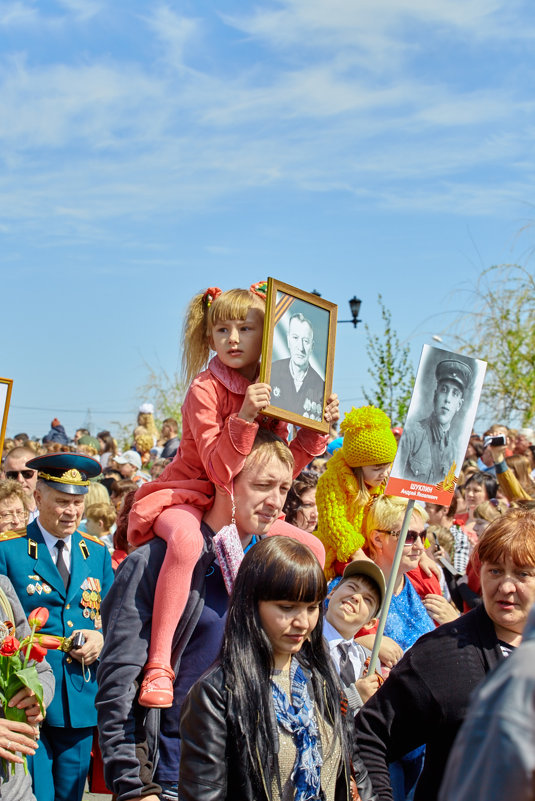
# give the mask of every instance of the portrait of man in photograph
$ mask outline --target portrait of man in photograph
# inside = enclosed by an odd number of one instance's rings
[[[323,416],[324,388],[324,381],[310,363],[314,345],[314,332],[312,324],[301,312],[291,315],[288,325],[287,342],[290,357],[274,361],[271,366],[270,382],[272,389],[272,404],[286,410],[320,422]]]
[[[436,384],[433,397],[433,408],[429,415],[421,419],[413,421],[408,419],[399,443],[399,447],[395,467],[397,476],[431,485],[435,485],[444,480],[453,463],[457,461],[458,442],[450,430],[452,423],[462,408],[466,392],[472,382],[472,371],[469,365],[462,361],[450,358],[438,362],[435,368]],[[461,465],[457,464],[457,472]]]

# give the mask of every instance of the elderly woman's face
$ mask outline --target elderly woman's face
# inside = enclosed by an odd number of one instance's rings
[[[422,535],[425,531],[425,526],[421,518],[417,515],[413,515],[410,522],[409,529],[400,564],[399,573],[405,573],[417,567],[421,556],[424,550],[423,540],[421,536],[414,537],[414,534]],[[398,539],[398,535],[401,530],[403,518],[400,518],[392,530],[393,533],[380,532],[383,544],[383,558],[385,565],[392,565],[397,547]]]
[[[0,501],[0,533],[11,530],[23,528],[27,522],[28,515],[23,503],[19,497],[13,495]]]
[[[509,556],[501,561],[496,563],[484,562],[481,566],[481,587],[484,606],[495,627],[498,639],[514,644],[523,631],[531,607],[535,601],[535,566],[517,566]]]

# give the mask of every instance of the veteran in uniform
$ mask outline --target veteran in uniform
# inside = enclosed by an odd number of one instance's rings
[[[100,463],[81,454],[59,453],[29,460],[26,466],[39,471],[35,496],[40,516],[23,530],[0,534],[0,572],[9,577],[27,614],[37,606],[46,606],[50,617],[40,633],[57,635],[67,638],[65,648],[69,647],[72,638],[78,631],[83,635],[84,645],[69,651],[49,650],[47,657],[55,675],[56,691],[41,730],[41,742],[34,758],[29,759],[37,801],[81,801],[89,765],[92,740],[95,725],[96,665],[103,643],[101,631],[100,603],[112,584],[113,574],[108,550],[97,538],[76,531],[84,510],[84,495],[88,492],[89,479],[100,474]]]
[[[291,317],[289,322],[287,340],[290,358],[274,361],[271,368],[270,379],[272,390],[271,403],[275,406],[303,416],[313,420],[322,421],[323,413],[325,385],[323,380],[310,364],[314,343],[314,334],[311,322],[299,312]]]
[[[460,411],[463,404],[465,392],[472,380],[472,371],[469,365],[459,360],[447,359],[439,362],[435,367],[436,387],[433,399],[433,411],[429,416],[405,427],[398,446],[399,467],[396,474],[402,477],[431,485],[435,485],[444,480],[455,460],[457,443],[451,439],[450,428],[454,416]],[[456,475],[461,465],[457,465]]]

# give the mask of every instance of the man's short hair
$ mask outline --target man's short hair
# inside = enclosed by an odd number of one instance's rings
[[[169,417],[169,418],[164,419],[162,425],[166,424],[174,431],[172,432],[178,433],[179,426],[177,420]]]
[[[313,335],[314,329],[311,321],[307,318],[301,313],[300,312],[292,315],[289,320],[288,328],[288,332],[289,330],[291,322],[296,319],[301,322],[308,324],[311,329]]]
[[[17,458],[27,457],[26,462],[30,459],[35,458],[36,454],[31,448],[25,445],[20,445],[13,448],[6,454],[4,462],[10,457]]]
[[[271,458],[275,457],[284,464],[287,465],[292,473],[295,465],[293,454],[283,439],[273,432],[267,429],[259,428],[258,430],[251,450],[245,461],[244,468],[260,462],[266,462]]]

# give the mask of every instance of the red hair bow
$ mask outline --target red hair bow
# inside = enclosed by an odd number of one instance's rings
[[[202,299],[205,306],[209,308],[214,300],[222,294],[222,290],[216,287],[211,287],[206,290],[204,294]]]

